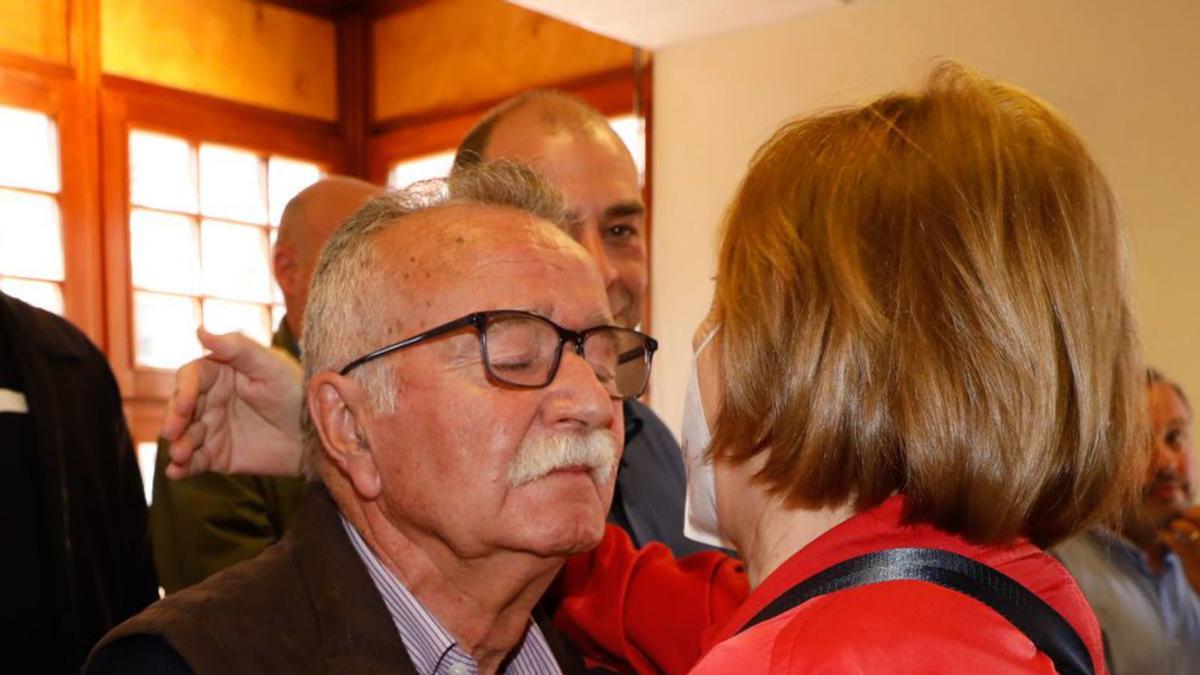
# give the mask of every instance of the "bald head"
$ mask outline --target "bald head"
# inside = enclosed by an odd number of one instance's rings
[[[500,132],[502,127],[511,132],[513,128],[532,129],[542,135],[568,134],[620,141],[602,114],[577,97],[555,90],[533,90],[507,100],[491,110],[469,131],[460,144],[454,162],[455,168],[468,166],[501,156],[508,156],[508,153],[497,154],[494,148],[490,148],[494,137],[498,137],[503,145],[507,145],[507,134]]]
[[[513,98],[489,112],[464,139],[456,158],[455,169],[504,158],[525,163],[544,175],[562,191],[572,216],[569,234],[588,251],[602,274],[613,314],[622,325],[633,326],[640,322],[648,277],[646,253],[645,211],[637,169],[629,152],[603,115],[576,97],[561,92],[538,90]]]
[[[309,283],[322,246],[334,230],[369,199],[380,192],[379,187],[359,179],[345,176],[327,176],[301,191],[285,206],[273,254],[273,273],[283,293],[287,312],[288,327],[297,338],[301,337],[302,320],[307,300]]]

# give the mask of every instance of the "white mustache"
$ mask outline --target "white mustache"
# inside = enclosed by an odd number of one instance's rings
[[[594,484],[601,485],[608,481],[616,463],[618,449],[615,438],[605,430],[598,429],[582,434],[559,433],[542,435],[527,439],[522,443],[510,465],[509,474],[509,487],[517,487],[537,480],[556,470],[571,467],[587,467]]]

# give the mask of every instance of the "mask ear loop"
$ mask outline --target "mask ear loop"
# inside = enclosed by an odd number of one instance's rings
[[[700,354],[709,344],[717,334],[719,330],[719,325],[714,325],[695,350],[693,354],[693,361],[698,360]]]

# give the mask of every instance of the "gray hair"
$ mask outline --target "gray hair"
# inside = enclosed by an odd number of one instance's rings
[[[561,194],[531,169],[512,162],[499,161],[460,170],[448,178],[416,183],[400,190],[389,191],[368,201],[332,235],[323,248],[312,279],[308,303],[304,316],[302,360],[306,388],[314,373],[339,370],[360,355],[380,346],[394,317],[380,307],[379,300],[386,297],[386,285],[396,281],[385,273],[387,267],[377,248],[377,236],[418,213],[454,205],[476,205],[515,209],[547,221],[565,230],[570,220]],[[365,364],[352,372],[367,392],[374,411],[387,415],[395,410],[397,388],[391,370],[379,361]],[[301,421],[304,445],[302,469],[309,478],[316,478],[316,464],[322,448],[306,404],[302,406]]]

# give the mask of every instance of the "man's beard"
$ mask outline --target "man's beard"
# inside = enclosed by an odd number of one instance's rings
[[[517,487],[537,480],[554,471],[567,468],[585,468],[596,485],[602,485],[608,481],[615,466],[618,450],[615,438],[608,430],[599,429],[584,433],[559,433],[543,434],[524,440],[510,465],[509,474],[510,487]]]

